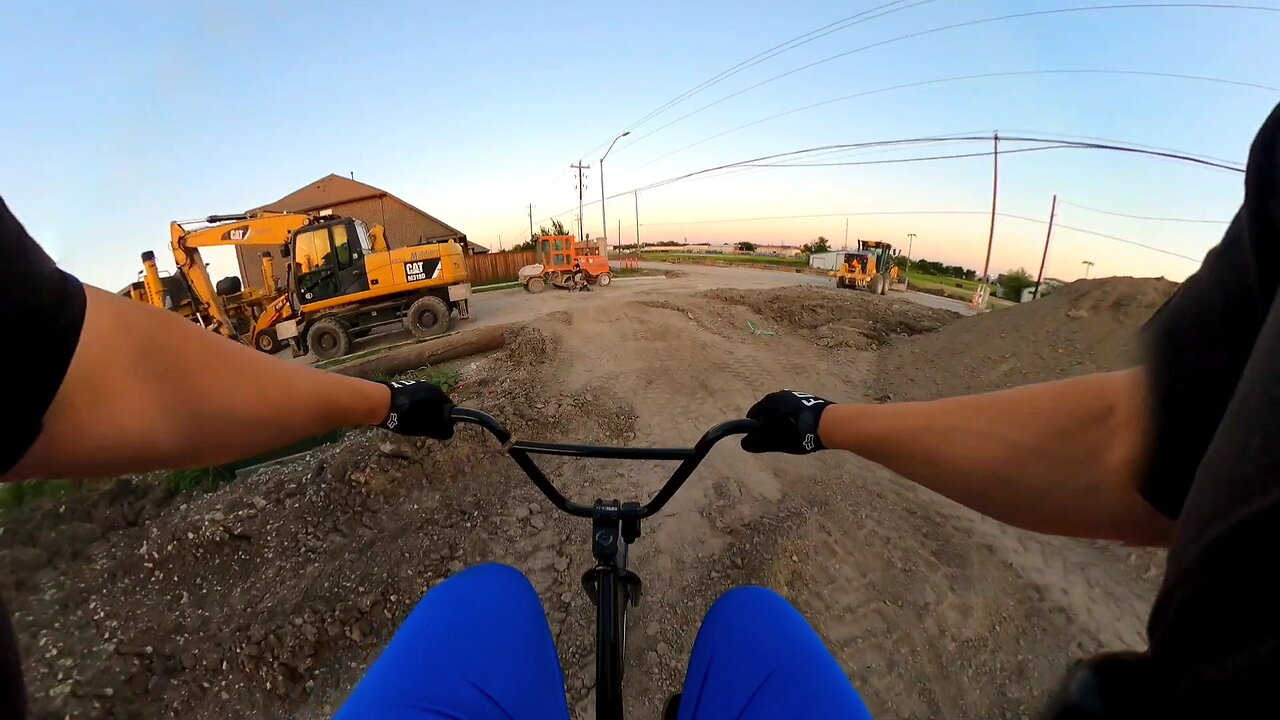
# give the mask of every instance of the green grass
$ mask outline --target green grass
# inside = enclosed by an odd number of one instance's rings
[[[428,366],[393,376],[383,373],[375,373],[368,379],[380,382],[388,382],[394,380],[406,380],[425,381],[437,385],[446,393],[452,392],[460,383],[461,371],[455,368],[444,368]]]
[[[809,266],[806,258],[787,258],[770,256],[750,255],[718,255],[683,253],[647,253],[641,256],[643,260],[679,263],[700,263],[705,261],[752,265],[771,265],[802,268]]]
[[[971,299],[979,285],[976,281],[919,273],[913,271],[908,273],[910,289],[922,292],[941,295],[950,298],[967,302]],[[1018,304],[1011,301],[996,297],[992,294],[987,301],[992,309],[1002,309]]]
[[[497,291],[511,289],[518,289],[521,284],[517,281],[499,281],[501,282],[490,283],[480,286],[473,287],[472,294]]]
[[[52,480],[31,480],[20,482],[13,482],[0,485],[0,510],[8,510],[20,507],[42,498],[62,496],[77,489],[77,485],[67,480],[54,479]]]
[[[619,268],[611,271],[616,278],[640,277],[651,276],[658,276],[662,275],[662,271],[642,268]]]
[[[177,495],[192,493],[203,493],[211,491],[235,478],[235,470],[231,465],[205,468],[195,468],[172,471],[166,474],[164,478],[164,483],[172,494]]]

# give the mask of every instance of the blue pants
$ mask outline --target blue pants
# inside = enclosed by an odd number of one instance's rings
[[[552,636],[537,594],[520,572],[502,565],[490,564],[470,568],[436,587],[415,608],[337,714],[337,720],[568,720],[563,678]],[[710,609],[696,639],[684,687],[679,720],[757,720],[777,717],[870,720],[870,715],[840,667],[802,616],[775,592],[750,586],[725,593]]]

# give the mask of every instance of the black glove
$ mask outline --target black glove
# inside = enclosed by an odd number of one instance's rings
[[[423,381],[405,380],[382,383],[389,387],[391,392],[390,408],[387,417],[377,426],[401,435],[422,436],[443,440],[450,439],[454,433],[454,424],[449,415],[455,406],[448,396],[436,385]]]
[[[810,394],[788,390],[782,390],[767,395],[751,407],[746,417],[758,421],[762,427],[745,435],[740,442],[742,449],[751,453],[780,452],[792,454],[806,454],[825,449],[818,434],[819,421],[823,412],[832,402]]]

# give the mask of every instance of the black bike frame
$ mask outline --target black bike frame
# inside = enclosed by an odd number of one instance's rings
[[[618,616],[621,604],[638,604],[641,586],[640,578],[618,561],[620,543],[631,544],[640,536],[640,520],[658,513],[692,474],[716,443],[731,436],[746,434],[757,427],[756,421],[743,419],[723,423],[708,430],[692,448],[642,448],[557,444],[517,440],[493,417],[483,412],[455,407],[450,414],[454,421],[478,425],[492,434],[535,485],[558,509],[572,515],[592,519],[592,552],[597,564],[583,575],[583,587],[596,605],[596,716],[598,720],[621,720],[623,716],[622,695],[621,620]],[[655,460],[680,461],[679,465],[655,496],[645,504],[597,500],[591,505],[571,501],[559,492],[533,460],[534,455],[631,460]]]

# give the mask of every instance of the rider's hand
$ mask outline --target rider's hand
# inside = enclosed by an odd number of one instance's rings
[[[781,452],[792,454],[807,454],[825,448],[818,434],[819,421],[822,413],[832,402],[810,394],[788,390],[783,390],[767,395],[751,407],[746,416],[760,423],[760,428],[745,435],[740,442],[742,449],[752,453]]]
[[[377,426],[402,435],[428,437],[443,440],[451,438],[454,433],[454,424],[449,415],[455,406],[448,396],[436,385],[422,381],[405,380],[382,383],[390,387],[391,398],[388,416]]]

